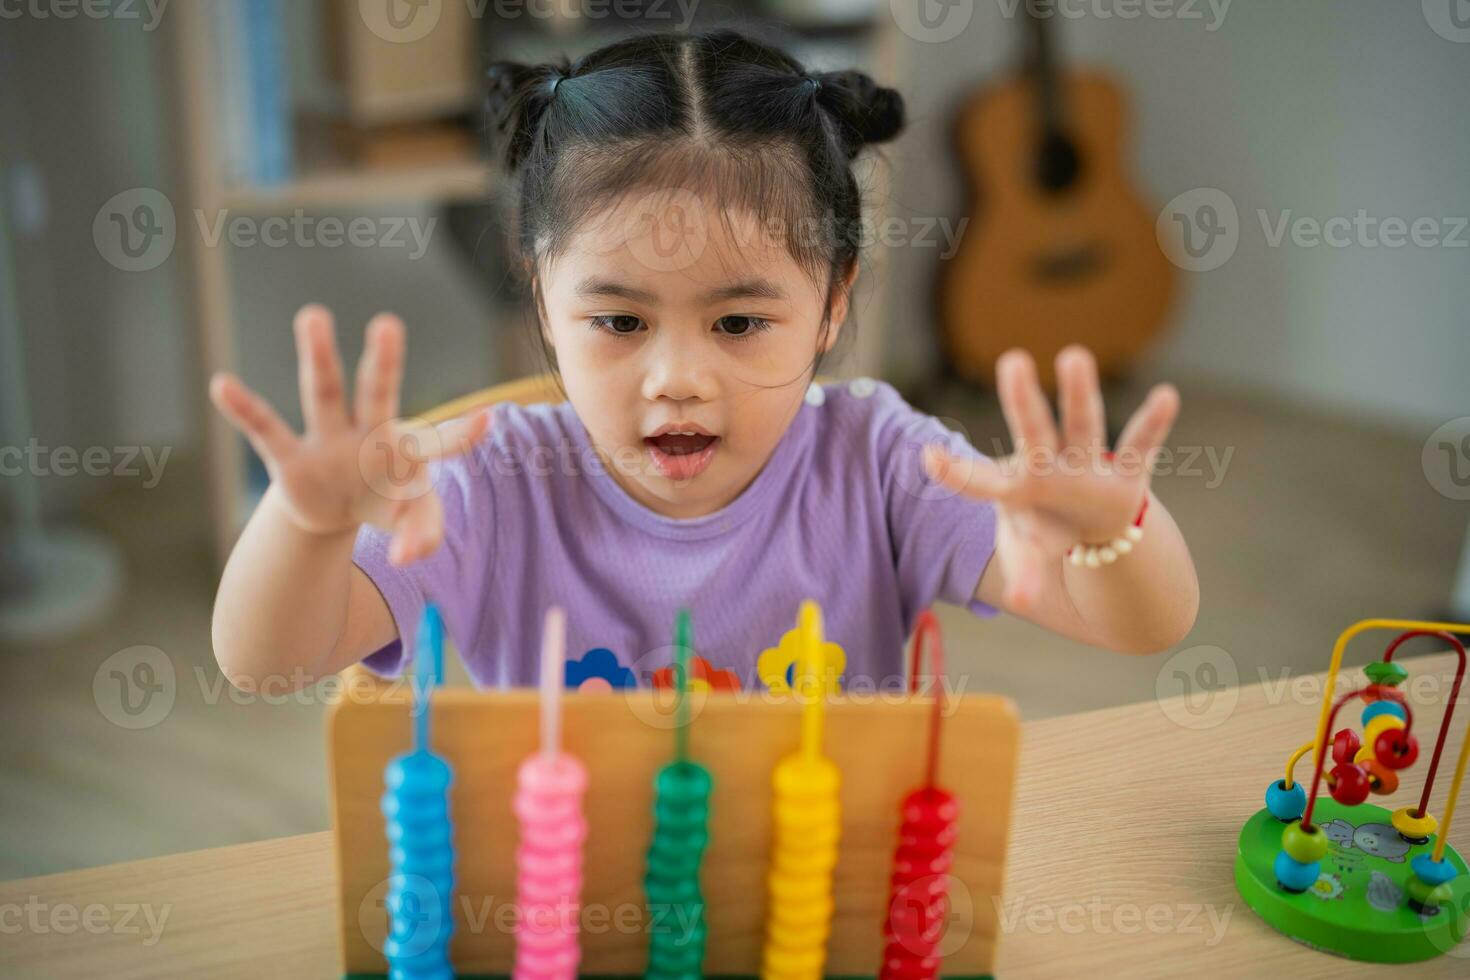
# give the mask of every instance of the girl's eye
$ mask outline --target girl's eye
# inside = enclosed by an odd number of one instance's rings
[[[717,323],[722,333],[729,337],[736,339],[744,339],[771,328],[771,324],[767,321],[757,317],[740,315],[733,315],[720,318]]]
[[[636,333],[643,326],[641,320],[635,316],[615,314],[611,315],[600,315],[590,318],[589,325],[594,329],[604,330],[615,335],[624,336]]]

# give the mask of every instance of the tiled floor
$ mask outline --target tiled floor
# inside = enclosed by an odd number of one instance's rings
[[[0,691],[0,879],[326,828],[328,824],[321,696],[308,693],[240,704],[215,669],[209,646],[209,611],[216,579],[206,551],[201,485],[177,462],[158,489],[113,499],[95,521],[115,534],[127,551],[127,599],[103,625],[63,641],[2,653],[7,679]],[[1368,615],[1424,616],[1441,613],[1464,530],[1465,510],[1432,491],[1420,468],[1421,437],[1382,431],[1182,383],[1185,411],[1170,445],[1203,449],[1190,476],[1183,450],[1175,460],[1177,473],[1158,479],[1156,489],[1184,529],[1200,571],[1203,602],[1197,625],[1180,650],[1208,644],[1224,649],[1241,683],[1322,669],[1338,630]],[[1089,649],[1008,617],[982,621],[950,608],[942,611],[953,673],[965,676],[967,689],[1000,691],[1015,698],[1028,718],[1152,698],[1157,683],[1175,683],[1168,657],[1135,658]],[[134,731],[117,725],[115,678],[96,679],[106,658],[135,644],[156,647],[175,673],[175,700],[162,722]],[[959,420],[983,450],[1005,433],[989,396],[940,402],[930,409]],[[1109,402],[1131,407],[1139,393],[1118,392]],[[1366,646],[1349,652],[1354,663],[1369,657]]]

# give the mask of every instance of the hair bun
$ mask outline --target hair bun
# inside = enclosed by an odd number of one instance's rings
[[[506,61],[490,64],[486,70],[485,110],[490,129],[498,135],[506,167],[514,173],[524,157],[534,133],[551,102],[555,87],[552,83],[563,79],[571,67],[564,62],[529,65]]]
[[[901,132],[905,123],[905,110],[902,96],[894,89],[880,86],[867,74],[854,70],[820,73],[815,76],[821,83],[817,98],[836,118],[848,157],[853,157],[866,145],[889,141]]]

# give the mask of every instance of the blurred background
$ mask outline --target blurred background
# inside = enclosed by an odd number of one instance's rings
[[[330,691],[235,693],[217,671],[209,644],[210,610],[223,556],[265,484],[262,470],[206,403],[206,377],[227,366],[298,421],[290,317],[307,300],[333,307],[350,359],[370,314],[392,308],[409,323],[408,412],[539,369],[504,243],[507,185],[485,156],[480,80],[487,60],[574,57],[624,32],[740,25],[784,45],[813,68],[859,67],[903,93],[911,120],[903,137],[861,165],[872,225],[852,335],[832,373],[886,378],[992,455],[1006,452],[1005,428],[988,382],[999,351],[1025,345],[1046,361],[1066,341],[1088,342],[1105,366],[1114,432],[1153,382],[1176,382],[1184,407],[1154,485],[1185,531],[1200,571],[1203,604],[1195,631],[1175,652],[1139,659],[1088,649],[1007,617],[986,621],[944,609],[953,666],[972,689],[1009,693],[1031,719],[1179,692],[1179,666],[1220,650],[1229,669],[1201,683],[1249,683],[1323,669],[1337,632],[1362,616],[1470,617],[1466,500],[1470,500],[1470,188],[1463,94],[1470,85],[1470,4],[1462,0],[1236,0],[259,0],[0,0],[0,695],[0,879],[326,828],[323,717]]]

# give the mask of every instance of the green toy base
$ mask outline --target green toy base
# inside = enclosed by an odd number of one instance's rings
[[[1390,826],[1391,811],[1368,803],[1348,808],[1327,797],[1318,797],[1312,821],[1329,834],[1329,845],[1317,883],[1302,893],[1291,893],[1277,883],[1274,867],[1285,825],[1263,808],[1242,827],[1235,867],[1236,886],[1245,901],[1264,921],[1287,936],[1311,947],[1365,962],[1400,963],[1426,960],[1453,950],[1466,935],[1470,909],[1470,870],[1455,849],[1446,845],[1444,857],[1459,873],[1450,883],[1453,898],[1431,916],[1424,916],[1409,907],[1404,883],[1414,876],[1409,863],[1416,855],[1432,853],[1433,843],[1412,846]]]

